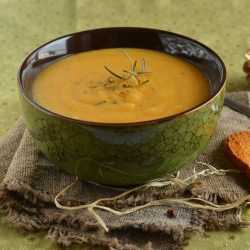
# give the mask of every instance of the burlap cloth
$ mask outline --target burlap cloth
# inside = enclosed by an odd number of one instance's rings
[[[22,118],[20,118],[13,127],[0,141],[0,176],[1,180],[0,197],[0,211],[7,214],[3,219],[14,226],[29,231],[45,229],[49,231],[47,237],[63,246],[69,246],[74,243],[88,242],[92,246],[97,244],[106,246],[110,249],[183,249],[188,242],[187,232],[198,232],[203,234],[207,228],[219,229],[226,227],[239,227],[248,226],[246,222],[241,221],[240,217],[242,206],[221,212],[204,209],[196,209],[186,205],[177,203],[170,203],[166,205],[145,208],[133,213],[121,216],[99,209],[95,209],[109,228],[109,233],[105,231],[87,209],[68,211],[60,209],[55,206],[54,199],[56,195],[75,180],[74,176],[69,175],[47,160],[38,149],[27,131]],[[170,198],[197,197],[219,204],[224,204],[232,202],[250,193],[250,187],[249,182],[242,173],[228,173],[221,176],[217,175],[201,176],[193,183],[189,185],[179,182],[175,185],[164,187],[156,187],[133,193],[116,201],[102,203],[102,204],[121,211],[131,207],[136,206],[160,199]],[[204,153],[194,162],[181,171],[179,179],[183,179],[194,174],[194,167],[197,172],[205,168],[200,162],[208,163],[218,169],[230,169],[234,168],[225,155],[222,146],[223,140],[230,134],[236,131],[250,129],[250,122],[249,118],[225,106],[221,115],[216,132]],[[84,181],[80,181],[59,199],[60,203],[68,206],[72,206],[89,203],[101,198],[112,197],[122,192],[94,185]],[[250,106],[249,92],[236,92],[227,95],[248,107]]]

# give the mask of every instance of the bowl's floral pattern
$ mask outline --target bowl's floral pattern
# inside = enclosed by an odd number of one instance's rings
[[[75,122],[54,116],[41,112],[28,102],[21,96],[23,111],[28,130],[37,143],[42,152],[52,161],[56,164],[72,174],[78,175],[81,178],[104,184],[123,185],[137,184],[141,183],[162,177],[167,174],[173,174],[192,161],[202,152],[210,140],[215,130],[218,118],[223,105],[224,97],[224,90],[220,95],[209,103],[198,109],[184,115],[179,116],[172,120],[158,123],[132,127],[112,126],[100,127],[96,126],[84,125],[80,122]]]

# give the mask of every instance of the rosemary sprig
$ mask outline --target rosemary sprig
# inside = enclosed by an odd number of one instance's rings
[[[130,74],[128,76],[122,75],[120,75],[116,73],[111,70],[106,66],[104,66],[105,69],[114,76],[120,79],[124,80],[128,80],[133,76],[135,77],[138,82],[138,83],[143,84],[147,83],[150,80],[143,81],[145,82],[140,82],[140,80],[136,77],[139,75],[145,73],[151,73],[154,71],[150,70],[146,70],[146,62],[145,58],[142,58],[142,67],[141,71],[137,72],[135,71],[136,69],[137,61],[134,62],[134,65],[130,57],[127,52],[122,49],[118,48],[121,51],[125,54],[128,59],[130,63],[130,70],[123,70],[123,72],[128,73]]]
[[[122,71],[129,74],[127,75],[120,75],[116,73],[111,70],[106,66],[103,67],[113,76],[109,76],[106,80],[100,81],[94,85],[88,87],[92,89],[92,90],[97,89],[100,87],[104,88],[118,91],[119,95],[124,95],[132,89],[139,84],[144,84],[150,81],[148,80],[141,80],[137,77],[142,74],[145,73],[150,73],[154,72],[150,70],[146,70],[146,61],[143,57],[142,60],[142,66],[141,71],[137,72],[136,73],[137,60],[133,63],[130,57],[127,52],[122,49],[118,49],[123,52],[128,59],[130,64],[130,70],[124,70]],[[106,103],[111,101],[112,104],[117,104],[117,100],[99,100],[101,101],[95,103],[94,105],[98,106]],[[118,81],[115,78],[121,79],[123,82]]]

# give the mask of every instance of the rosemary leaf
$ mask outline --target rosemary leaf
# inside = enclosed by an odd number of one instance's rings
[[[105,99],[104,101],[97,102],[95,105],[100,105],[104,103],[106,103]]]
[[[122,76],[119,75],[110,70],[107,66],[104,66],[105,69],[114,76],[120,79],[122,79],[126,80],[126,77]]]
[[[137,61],[135,61],[132,71],[135,72]]]
[[[145,82],[140,82],[138,79],[139,84],[144,84],[148,82],[150,81],[148,80],[143,81]]]

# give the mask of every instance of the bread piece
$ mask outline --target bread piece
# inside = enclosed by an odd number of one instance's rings
[[[228,137],[226,139],[224,142],[224,149],[226,154],[232,163],[239,169],[245,172],[246,175],[249,180],[250,178],[250,131],[239,131],[232,134]]]

